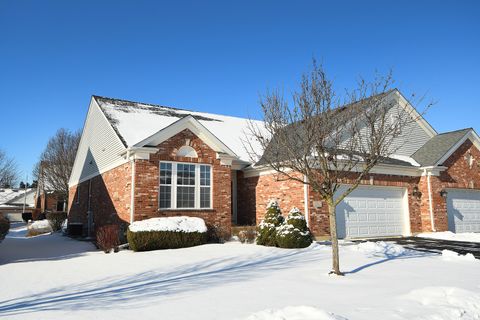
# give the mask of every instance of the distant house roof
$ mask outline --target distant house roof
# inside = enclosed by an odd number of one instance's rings
[[[432,138],[411,156],[422,166],[433,166],[437,165],[444,155],[450,150],[463,138],[471,131],[474,129],[470,128],[463,129],[439,134]]]
[[[188,116],[192,116],[212,134],[220,140],[238,156],[242,160],[249,161],[249,156],[244,147],[244,141],[250,133],[248,129],[249,123],[249,119],[214,114],[198,112],[152,104],[143,103],[97,96],[93,96],[98,105],[123,143],[125,147],[139,146],[137,144],[152,136],[161,130]],[[251,143],[256,144],[252,140]]]
[[[0,188],[0,207],[13,206],[23,205],[25,194],[25,189],[7,188]],[[34,198],[35,190],[29,187],[26,191],[26,205],[33,208],[34,202]]]

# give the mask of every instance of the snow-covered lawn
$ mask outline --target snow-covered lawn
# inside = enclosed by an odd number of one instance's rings
[[[330,247],[318,243],[301,250],[278,249],[238,243],[212,244],[191,248],[134,253],[130,251],[106,254],[97,250],[89,243],[72,240],[57,234],[25,238],[25,226],[14,226],[10,234],[0,245],[0,319],[247,319],[251,320],[294,319],[480,319],[480,260],[411,251],[388,243],[343,244],[341,248],[341,265],[347,275],[343,277],[329,276],[327,272],[330,266]]]
[[[436,239],[449,240],[456,241],[475,242],[480,243],[480,233],[454,233],[450,231],[444,231],[446,232],[442,232],[422,233],[417,235],[417,237]]]

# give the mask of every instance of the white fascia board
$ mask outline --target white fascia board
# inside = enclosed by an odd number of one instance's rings
[[[402,166],[390,165],[380,164],[371,169],[369,173],[374,174],[392,175],[405,176],[411,176],[416,177],[422,175],[423,169],[418,167],[406,167]],[[265,175],[269,175],[274,173],[278,173],[277,171],[267,166],[261,166],[259,167],[251,167],[244,170],[244,176],[245,178]],[[352,172],[360,172],[362,168],[358,167],[357,169],[353,168]],[[439,168],[444,168],[442,167],[436,167]]]
[[[87,121],[91,112],[92,108],[98,108],[98,110],[108,124],[109,130],[111,130],[117,138],[121,145],[124,146],[124,144],[120,138],[117,133],[111,125],[110,121],[107,118],[95,99],[93,95],[90,100],[90,102],[86,117],[85,116],[84,124],[83,124],[81,137],[79,143],[79,147],[81,144],[83,139],[85,127]],[[75,185],[85,180],[86,179],[84,179],[80,181],[71,181],[71,175],[68,184],[70,188],[71,185]],[[74,169],[77,161],[77,153],[72,167]],[[117,166],[115,163],[111,165],[113,165]],[[112,166],[108,166],[109,169]],[[72,175],[73,171],[73,169],[71,173]],[[103,172],[105,171],[104,169]]]
[[[438,134],[434,128],[428,123],[422,115],[418,113],[418,112],[411,104],[403,95],[398,89],[395,89],[394,93],[398,98],[399,104],[408,112],[414,116],[417,120],[417,122],[431,138],[437,135]]]
[[[480,150],[480,138],[476,132],[472,129],[465,134],[463,138],[458,141],[453,147],[448,150],[436,164],[437,166],[444,163],[467,139],[470,139],[477,149]]]
[[[82,132],[81,137],[79,143],[79,147],[81,144],[83,139],[85,128],[86,123],[91,111],[93,103],[94,97],[93,99],[93,95],[90,100],[90,102],[86,117],[85,117],[82,129]],[[75,166],[78,160],[78,151],[75,156],[75,158],[70,175],[69,182],[68,181],[69,187],[72,182],[73,182],[71,179],[73,172],[73,168],[75,168]],[[39,184],[38,182],[37,187],[38,189]]]
[[[157,145],[184,130],[188,129],[191,131],[214,150],[214,151],[228,154],[235,157],[239,157],[234,152],[197,120],[193,116],[189,115],[160,130],[156,133],[134,145],[134,147],[142,147],[151,144]]]

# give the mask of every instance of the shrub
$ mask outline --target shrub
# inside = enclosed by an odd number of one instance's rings
[[[269,246],[276,246],[276,228],[281,225],[284,219],[282,215],[277,200],[270,200],[267,206],[267,211],[264,218],[257,228],[257,234],[256,243],[260,245]]]
[[[229,233],[222,227],[221,226],[208,224],[207,227],[207,241],[211,243],[224,243],[229,237]]]
[[[130,249],[134,251],[147,251],[161,249],[171,249],[194,246],[204,244],[207,242],[207,233],[193,232],[163,231],[147,231],[133,232],[129,230],[127,232],[127,237]]]
[[[61,230],[63,222],[64,222],[67,217],[66,213],[64,212],[48,212],[47,214],[46,212],[46,217],[50,224],[54,232]]]
[[[182,216],[176,217],[154,218],[135,222],[130,225],[127,232],[127,238],[130,248],[135,251],[144,251],[160,249],[170,249],[200,245],[207,242],[207,228],[203,219],[199,218]]]
[[[119,239],[120,229],[118,225],[114,224],[105,225],[98,228],[96,232],[96,242],[98,247],[106,253],[109,253],[112,249],[116,251],[118,250],[118,246],[120,243]]]
[[[3,240],[8,233],[9,232],[10,224],[9,220],[4,217],[1,214],[0,217],[0,242]]]
[[[23,212],[22,215],[22,220],[26,223],[31,220],[33,219],[32,212]]]
[[[243,243],[254,243],[256,236],[256,230],[252,229],[246,229],[238,232],[238,237],[240,242]]]
[[[304,248],[309,246],[312,242],[313,238],[307,226],[305,218],[301,212],[297,208],[293,208],[289,213],[285,222],[281,226],[277,228],[277,232],[276,237],[277,245],[282,248]]]

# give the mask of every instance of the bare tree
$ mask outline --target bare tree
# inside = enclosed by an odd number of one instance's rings
[[[328,77],[322,65],[318,66],[314,60],[311,72],[304,74],[300,84],[300,89],[292,94],[292,104],[289,104],[279,91],[270,91],[262,97],[260,103],[263,114],[263,125],[250,121],[249,131],[250,138],[246,140],[245,146],[254,162],[259,159],[256,165],[269,167],[277,173],[277,180],[286,179],[308,184],[313,191],[319,194],[328,207],[333,259],[332,273],[342,275],[340,269],[336,217],[336,206],[358,186],[367,176],[373,167],[386,160],[403,145],[399,141],[408,141],[408,129],[421,115],[413,108],[404,108],[399,106],[396,90],[392,89],[393,81],[391,72],[385,76],[376,76],[372,82],[360,79],[356,88],[341,95],[336,92],[332,82]],[[253,144],[259,144],[261,148],[256,148]]]
[[[46,148],[42,153],[38,162],[34,167],[33,171],[34,179],[39,181],[39,186],[44,190],[55,191],[66,200],[68,197],[68,183],[70,175],[74,162],[81,135],[80,131],[73,132],[73,133],[66,129],[61,128],[56,133],[48,142]]]
[[[4,151],[0,149],[0,187],[13,187],[18,180],[18,176],[19,176],[17,164],[13,158],[7,156],[7,155]]]

